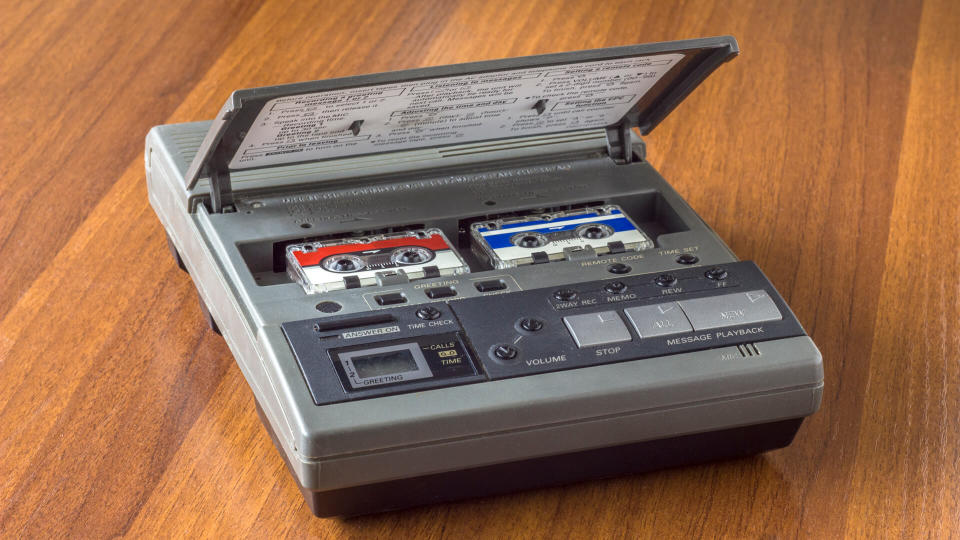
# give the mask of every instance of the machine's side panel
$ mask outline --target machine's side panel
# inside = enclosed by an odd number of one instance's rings
[[[197,209],[200,214],[189,212],[189,202],[182,184],[182,175],[188,161],[181,144],[196,136],[201,123],[160,126],[151,130],[146,139],[146,176],[150,203],[179,254],[196,288],[200,300],[213,318],[255,395],[258,402],[269,412],[280,437],[288,443],[294,438],[290,415],[284,413],[276,387],[261,359],[254,330],[249,326],[235,290],[231,290],[229,283],[204,230],[203,208]]]

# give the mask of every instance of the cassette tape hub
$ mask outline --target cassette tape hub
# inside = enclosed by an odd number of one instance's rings
[[[145,160],[150,201],[167,232],[172,252],[192,277],[211,325],[221,331],[254,395],[258,412],[314,514],[342,516],[762,452],[789,444],[804,418],[818,409],[824,380],[820,354],[781,296],[755,265],[738,259],[645,159],[644,142],[632,130],[646,134],[713,70],[738,52],[734,39],[723,37],[502,60],[236,91],[213,121],[157,126],[147,135]],[[591,221],[597,211],[622,213],[638,242],[577,243],[557,256],[506,257],[477,244],[479,223],[556,227],[563,219]],[[381,242],[399,242],[408,248],[433,233],[457,255],[445,274],[424,264],[407,274],[402,265],[420,263],[416,254],[403,262]],[[371,276],[337,265],[349,279],[311,281],[286,264],[309,268],[313,260],[295,255],[327,248],[375,271]],[[549,240],[593,236],[546,233]]]

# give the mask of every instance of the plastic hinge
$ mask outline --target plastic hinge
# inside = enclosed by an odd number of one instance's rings
[[[628,164],[633,162],[635,157],[639,157],[641,160],[645,159],[646,149],[644,141],[638,137],[635,138],[633,125],[630,121],[625,120],[617,125],[611,126],[606,129],[608,154],[615,163],[620,164]]]

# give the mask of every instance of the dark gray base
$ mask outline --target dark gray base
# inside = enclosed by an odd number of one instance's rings
[[[313,513],[319,517],[350,516],[380,512],[461,499],[571,483],[591,479],[645,472],[665,468],[752,455],[790,445],[804,418],[781,421],[617,446],[410,478],[323,492],[309,491],[298,485]],[[258,403],[257,412],[276,446],[281,448]]]

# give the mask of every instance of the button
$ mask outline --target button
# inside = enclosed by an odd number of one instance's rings
[[[716,267],[718,268],[713,268],[705,272],[705,276],[709,279],[714,280],[721,280],[727,277],[728,274],[727,271],[722,268]]]
[[[690,265],[695,264],[699,262],[699,258],[695,255],[688,253],[683,253],[676,258],[676,262],[680,264]]]
[[[564,317],[564,323],[577,344],[580,348],[632,340],[631,336],[626,326],[618,314],[614,311],[605,311],[603,312],[586,314]]]
[[[761,290],[688,300],[677,301],[695,330],[703,330],[782,319],[782,315],[773,301],[765,291]]]
[[[627,285],[620,281],[615,281],[606,284],[603,289],[605,292],[613,294],[618,294],[623,292],[627,290]]]
[[[676,301],[661,304],[635,307],[624,310],[625,314],[641,338],[647,338],[689,332],[694,330]]]
[[[507,344],[495,346],[492,351],[494,357],[500,360],[513,360],[519,353],[518,349],[515,346]]]
[[[374,297],[377,303],[382,306],[399,304],[404,303],[407,301],[405,296],[401,293],[387,293],[389,294],[378,295]]]
[[[615,274],[624,274],[629,273],[632,269],[629,265],[622,263],[613,263],[607,266],[608,272]]]
[[[673,275],[669,274],[661,274],[655,278],[654,282],[658,285],[662,287],[668,287],[676,284],[677,280]]]
[[[559,289],[553,293],[554,298],[561,301],[571,301],[576,299],[578,295],[577,291],[570,289]]]
[[[475,286],[478,291],[483,293],[501,290],[506,289],[506,284],[501,280],[488,280],[486,281],[475,282]]]
[[[456,296],[456,292],[453,288],[448,286],[442,287],[437,287],[426,289],[425,292],[429,298],[434,299]]]
[[[438,309],[432,306],[428,306],[420,308],[416,312],[416,316],[421,319],[428,320],[434,320],[440,317],[441,313]]]
[[[523,318],[519,323],[519,327],[524,330],[530,332],[536,332],[541,330],[544,326],[543,321],[533,318]]]

